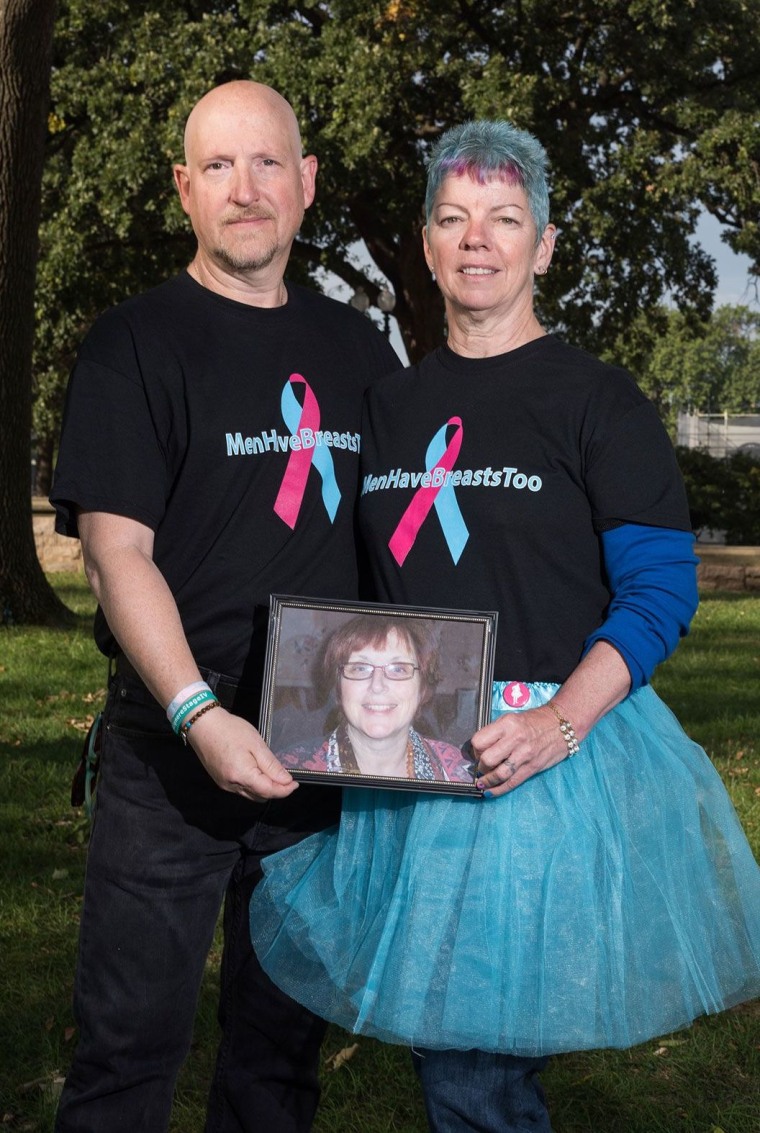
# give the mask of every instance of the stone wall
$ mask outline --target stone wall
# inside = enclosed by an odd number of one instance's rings
[[[760,591],[760,547],[732,547],[701,545],[697,544],[696,552],[701,561],[698,567],[698,579],[701,590]]]
[[[81,546],[79,540],[59,535],[54,531],[54,512],[47,500],[39,497],[33,497],[32,502],[33,530],[38,557],[45,572],[70,571],[79,571],[83,569]]]

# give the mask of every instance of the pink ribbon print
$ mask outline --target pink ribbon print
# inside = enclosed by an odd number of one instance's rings
[[[317,399],[307,381],[301,374],[293,373],[283,388],[281,398],[282,415],[291,435],[301,437],[301,447],[291,449],[286,469],[274,506],[274,511],[291,529],[295,528],[306,488],[310,469],[314,465],[322,479],[322,498],[331,523],[336,514],[341,494],[336,481],[331,453],[327,448],[315,445],[315,440],[320,424],[320,411]],[[294,385],[302,385],[304,396],[303,407],[299,404],[293,389]],[[304,433],[312,441],[311,445],[304,444]]]
[[[452,471],[456,463],[463,441],[463,425],[460,417],[454,415],[437,432],[431,440],[426,453],[426,471],[434,474],[437,468],[442,470],[441,482],[428,484],[417,489],[390,540],[388,546],[398,565],[402,566],[414,543],[421,528],[434,504],[454,563],[458,561],[469,537],[469,533],[462,517],[453,486],[446,482],[445,473]],[[455,427],[450,440],[446,443],[446,432],[449,427]]]

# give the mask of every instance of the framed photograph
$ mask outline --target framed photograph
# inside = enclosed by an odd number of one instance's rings
[[[271,601],[260,730],[269,747],[297,780],[348,786],[357,785],[478,795],[469,740],[489,720],[497,613],[341,602],[273,595]]]

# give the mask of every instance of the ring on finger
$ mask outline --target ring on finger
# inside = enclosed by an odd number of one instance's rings
[[[510,759],[503,760],[503,765],[507,768],[509,772],[508,777],[510,779],[516,774],[517,769]]]

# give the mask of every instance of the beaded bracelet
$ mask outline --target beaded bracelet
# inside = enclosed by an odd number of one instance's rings
[[[171,726],[175,734],[179,734],[182,725],[185,719],[198,708],[206,702],[218,700],[210,688],[206,688],[193,695],[184,702],[174,715],[171,721]]]
[[[219,700],[215,700],[206,704],[198,711],[193,714],[186,722],[181,725],[180,731],[180,735],[184,744],[188,745],[188,734],[191,728],[199,718],[209,711],[220,706]]]
[[[560,730],[567,746],[567,756],[570,757],[578,753],[580,749],[578,740],[574,729],[571,724],[551,702],[547,702],[547,707],[553,712],[559,723]]]

